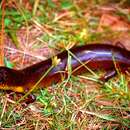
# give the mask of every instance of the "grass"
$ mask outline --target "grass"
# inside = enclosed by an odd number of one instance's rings
[[[26,107],[21,104],[16,104],[18,100],[18,96],[14,93],[10,94],[1,90],[0,95],[0,128],[6,128],[22,130],[23,129],[34,129],[38,130],[43,129],[50,130],[74,130],[97,129],[107,130],[108,129],[129,129],[130,127],[129,115],[130,111],[129,102],[130,98],[129,87],[129,76],[120,74],[102,85],[100,85],[96,82],[93,73],[87,73],[81,76],[71,76],[72,70],[70,63],[73,56],[70,51],[68,54],[68,65],[69,75],[67,79],[58,84],[54,84],[45,89],[39,89],[33,92],[38,99],[34,102]],[[89,43],[106,42],[113,41],[119,38],[123,31],[112,30],[111,27],[104,27],[102,31],[98,31],[101,22],[102,12],[99,8],[105,7],[103,5],[109,1],[107,0],[92,0],[91,2],[85,1],[53,0],[42,1],[37,0],[33,1],[33,0],[28,1],[24,0],[20,1],[15,1],[11,0],[6,2],[6,7],[4,10],[5,15],[3,19],[5,23],[0,23],[4,28],[4,35],[0,35],[5,39],[1,43],[5,49],[4,57],[6,66],[13,67],[18,69],[47,58],[55,53],[59,50],[67,49],[75,45],[83,45]],[[122,5],[126,3],[121,2],[115,3],[121,7],[109,13],[124,19],[129,21],[129,13],[124,11]],[[102,72],[96,72],[95,74],[99,76],[102,75]],[[3,15],[3,11],[0,11],[0,15]],[[12,47],[14,51],[11,51]]]

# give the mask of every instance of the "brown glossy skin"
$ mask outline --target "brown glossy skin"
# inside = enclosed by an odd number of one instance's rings
[[[104,44],[89,44],[91,45],[87,45],[74,48],[70,49],[70,53],[71,52],[77,57],[72,57],[71,61],[72,71],[73,69],[72,74],[75,75],[81,74],[88,71],[87,67],[91,69],[92,70],[105,70],[111,72],[106,75],[101,79],[106,80],[107,80],[112,77],[116,74],[116,71],[115,66],[119,67],[117,69],[121,70],[121,72],[125,72],[130,66],[130,51],[126,50],[122,48]],[[0,67],[0,89],[16,91],[17,92],[26,92],[32,88],[32,87],[52,65],[52,60],[50,57],[50,59],[40,62],[21,70],[17,70],[9,69],[5,67]],[[60,59],[60,63],[52,69],[51,70],[41,81],[39,86],[42,87],[47,87],[47,86],[60,81],[65,78],[66,78],[67,74],[67,69],[66,71],[67,64],[68,54],[67,50],[62,52],[56,56]],[[85,64],[85,66],[80,63],[81,62]]]

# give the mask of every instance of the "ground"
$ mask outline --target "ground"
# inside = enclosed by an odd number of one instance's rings
[[[3,0],[0,5],[1,9],[0,11],[1,27],[0,39],[1,41],[1,59],[0,64],[15,69],[21,69],[48,58],[58,53],[68,47],[70,48],[76,46],[87,44],[99,43],[111,44],[117,46],[122,46],[130,51],[130,14],[129,1],[125,0],[120,1],[100,0],[56,0],[11,0],[6,2]],[[95,130],[122,129],[120,130],[130,129],[130,80],[129,75],[124,75],[120,73],[118,75],[102,85],[94,81],[93,75],[86,73],[85,75],[73,76],[70,74],[69,78],[58,84],[53,85],[43,89],[39,89],[33,92],[37,98],[35,102],[26,106],[21,103],[17,103],[18,98],[19,98],[15,92],[9,93],[1,90],[0,95],[0,128],[3,129],[9,128],[11,130],[16,129],[21,130],[25,129],[30,130],[85,130]],[[100,71],[95,73],[101,75],[105,72]]]

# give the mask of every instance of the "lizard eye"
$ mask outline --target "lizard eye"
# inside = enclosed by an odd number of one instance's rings
[[[0,84],[2,84],[6,82],[8,78],[8,73],[6,69],[2,68],[0,68]]]

